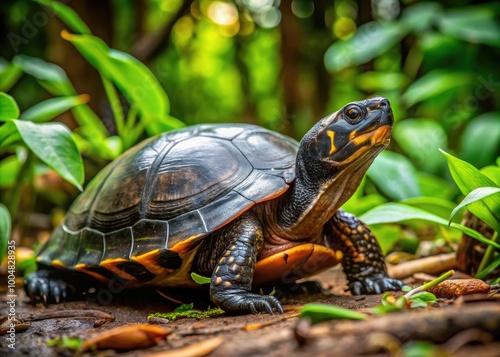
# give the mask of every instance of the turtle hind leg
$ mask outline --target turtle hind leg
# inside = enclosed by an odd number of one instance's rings
[[[69,274],[51,269],[41,269],[26,276],[24,280],[24,289],[33,304],[41,300],[46,305],[49,303],[58,303],[74,299],[77,294],[77,289],[71,284],[67,282],[70,281]]]

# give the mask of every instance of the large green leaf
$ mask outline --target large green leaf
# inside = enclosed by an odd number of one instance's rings
[[[429,72],[411,84],[403,95],[402,98],[409,107],[420,102],[434,97],[445,92],[455,88],[471,85],[475,79],[473,75],[469,72],[461,72],[444,69],[438,69]]]
[[[324,58],[326,68],[330,71],[339,71],[347,67],[360,64],[365,63],[384,53],[394,46],[409,32],[410,28],[401,22],[393,22],[385,24],[381,24],[377,22],[370,22],[360,27],[354,36],[344,41],[338,41],[328,48]]]
[[[444,165],[445,161],[438,151],[439,148],[447,147],[447,136],[445,131],[439,123],[433,120],[423,119],[408,119],[400,121],[394,128],[393,133],[394,138],[407,155],[415,164],[419,168],[427,172],[436,173],[440,171]]]
[[[83,163],[80,154],[68,128],[64,125],[60,123],[46,123],[36,124],[31,122],[19,120],[13,120],[23,140],[32,152],[46,164],[59,174],[62,178],[69,182],[81,190],[84,179]]]
[[[441,17],[439,23],[440,30],[446,35],[477,44],[477,43],[500,47],[500,26],[497,19],[498,13],[498,7],[492,7],[488,6],[467,6],[462,8],[447,10]]]
[[[439,198],[433,197],[427,197],[423,196],[421,197],[416,197],[407,199],[402,201],[401,203],[421,209],[425,211],[433,214],[445,219],[449,217],[451,211],[455,208],[456,204],[453,202]]]
[[[72,85],[63,69],[56,65],[45,61],[41,59],[23,55],[18,55],[13,58],[13,63],[17,66],[24,72],[36,78],[38,80],[43,82],[48,89],[53,89],[49,92],[57,91],[59,95],[63,95],[72,89]]]
[[[402,73],[394,72],[381,72],[370,71],[359,74],[355,79],[355,83],[361,90],[369,92],[373,92],[393,90],[399,90],[407,86],[410,81],[409,77]]]
[[[448,166],[452,176],[463,195],[467,195],[475,189],[482,187],[498,187],[496,184],[472,165],[449,154],[441,150],[448,162]],[[500,232],[500,195],[491,195],[480,201],[475,202],[468,205],[468,210],[484,221],[497,232]]]
[[[466,196],[458,206],[454,208],[450,216],[450,222],[457,212],[462,208],[472,203],[483,199],[491,195],[500,193],[500,187],[482,187],[473,190]]]
[[[0,92],[0,122],[7,121],[5,120],[15,119],[19,117],[19,109],[17,104],[15,100],[9,95],[5,93]]]
[[[420,34],[426,30],[430,27],[441,17],[442,9],[442,5],[437,2],[424,2],[420,3],[415,3],[405,9],[401,17],[401,21],[405,23],[410,29],[411,27],[412,32]]]
[[[18,66],[26,73],[36,78],[43,87],[54,96],[74,96],[78,94],[63,69],[55,64],[47,62],[41,59],[23,55],[19,55],[14,58],[13,62]],[[75,107],[71,110],[80,127],[92,127],[94,135],[88,139],[94,139],[99,142],[103,140],[107,135],[107,131],[99,117],[96,115],[88,105],[84,104]]]
[[[471,121],[463,133],[461,147],[461,158],[477,167],[482,167],[489,164],[495,160],[496,156],[500,154],[500,111],[483,113]]]
[[[377,207],[360,216],[360,219],[367,224],[372,225],[377,224],[402,222],[410,220],[423,220],[445,226],[449,226],[447,220],[417,208],[398,203],[388,203]],[[452,222],[450,226],[457,229],[466,234],[484,243],[500,249],[500,244],[492,241],[476,231],[457,223]]]
[[[8,209],[4,205],[0,203],[0,262],[2,262],[7,250],[7,244],[10,236],[11,228],[11,218]]]
[[[402,155],[388,151],[384,151],[377,157],[367,172],[368,176],[377,186],[385,194],[395,200],[400,200],[412,197],[420,196],[420,192],[417,179],[416,169],[408,159]]]
[[[12,86],[16,83],[20,76],[21,76],[22,72],[20,68],[8,62],[1,58],[0,59],[0,79],[1,77],[0,86],[0,91],[6,92],[10,90]]]
[[[104,76],[110,79],[120,90],[131,104],[136,105],[140,116],[145,125],[147,130],[150,135],[165,131],[174,128],[182,127],[184,124],[168,115],[170,108],[168,97],[158,81],[147,67],[129,54],[119,51],[111,49],[99,38],[91,35],[74,35],[67,32],[63,31],[62,36],[73,44],[88,61]]]
[[[12,143],[12,138],[17,134],[18,136],[17,130],[15,126],[12,121],[8,121],[0,126],[0,148],[5,147],[11,143]]]
[[[58,97],[46,100],[35,105],[23,112],[20,119],[26,120],[34,122],[42,122],[49,121],[53,119],[64,112],[72,108],[81,104],[87,103],[89,99],[89,95],[78,95],[80,96]]]
[[[91,34],[90,30],[87,26],[73,9],[61,3],[56,1],[46,0],[35,0],[35,1],[48,7],[53,10],[60,19],[65,23],[74,31],[81,34]]]

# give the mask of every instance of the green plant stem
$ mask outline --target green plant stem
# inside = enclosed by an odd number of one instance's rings
[[[124,113],[120,103],[120,99],[114,86],[110,80],[104,76],[101,75],[102,82],[112,110],[118,135],[125,141],[124,134],[125,136],[124,129]]]
[[[476,275],[476,277],[481,274],[481,273],[485,268],[491,261],[496,248],[490,245],[488,245],[484,255],[480,263],[478,268],[478,272]],[[495,231],[491,239],[494,242],[498,242],[499,238],[498,232]]]
[[[10,213],[12,218],[12,222],[16,222],[18,210],[25,181],[28,176],[32,177],[34,158],[34,154],[29,150],[27,150],[26,158],[19,171],[16,177],[16,184],[10,193],[6,205]]]
[[[404,296],[407,300],[417,293],[428,290],[430,288],[437,285],[445,280],[446,280],[451,277],[455,273],[454,270],[451,270],[437,278],[425,284],[410,291],[406,294]]]

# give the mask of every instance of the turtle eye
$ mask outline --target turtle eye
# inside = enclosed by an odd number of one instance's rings
[[[357,106],[349,106],[345,111],[345,115],[348,121],[353,124],[358,121],[362,116],[362,110]]]

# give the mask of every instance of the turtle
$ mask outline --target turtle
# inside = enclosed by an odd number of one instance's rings
[[[366,224],[340,208],[354,193],[375,157],[389,144],[394,119],[389,101],[381,96],[351,103],[318,121],[299,141],[253,124],[204,124],[173,130],[148,139],[125,152],[102,170],[73,203],[64,219],[36,255],[38,270],[25,277],[24,288],[33,301],[60,302],[78,289],[83,277],[106,284],[116,283],[125,288],[154,287],[158,289],[204,289],[193,279],[196,275],[210,278],[210,285],[203,290],[212,302],[229,314],[284,312],[277,297],[253,292],[252,287],[270,284],[290,284],[341,263],[348,281],[348,287],[353,294],[375,294],[401,288],[402,282],[389,277],[379,244]]]

